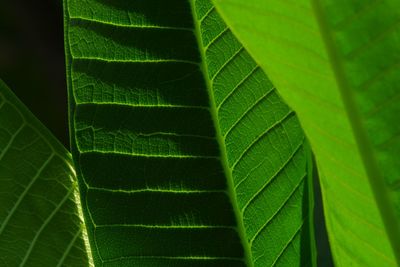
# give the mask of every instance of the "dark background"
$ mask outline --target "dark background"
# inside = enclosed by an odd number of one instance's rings
[[[42,0],[38,1],[26,0],[0,0],[0,77],[28,107],[56,136],[65,146],[69,147],[67,120],[67,94],[65,76],[63,38],[62,0]]]
[[[38,1],[26,0],[0,0],[0,77],[28,107],[55,135],[65,146],[69,148],[67,105],[67,95],[65,71],[62,4],[62,0],[42,0]],[[315,229],[318,251],[318,266],[327,267],[333,266],[326,234],[319,185],[317,179],[314,185],[316,197],[315,218]],[[314,177],[317,177],[316,171]]]

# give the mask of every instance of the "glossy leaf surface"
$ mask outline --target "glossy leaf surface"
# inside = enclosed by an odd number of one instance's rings
[[[282,101],[265,75],[226,27],[209,1],[166,1],[162,0],[138,1],[69,0],[65,2],[67,62],[71,106],[70,110],[74,159],[77,167],[85,216],[88,220],[89,237],[96,264],[100,266],[285,266],[310,266],[312,262],[312,237],[310,233],[310,204],[308,188],[308,173],[310,153],[295,115]]]
[[[29,111],[17,98],[0,79],[0,266],[88,266],[88,258],[84,244],[83,235],[83,225],[77,209],[77,186],[71,160],[70,155],[65,149],[53,136]]]
[[[300,1],[214,0],[218,8],[231,28],[267,73],[288,103],[296,112],[315,152],[321,177],[324,202],[330,241],[337,266],[397,266],[400,258],[400,211],[399,192],[400,166],[399,161],[400,145],[398,115],[400,111],[399,90],[399,35],[400,3],[396,1],[318,0]]]

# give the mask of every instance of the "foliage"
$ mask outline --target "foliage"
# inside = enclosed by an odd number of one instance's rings
[[[65,149],[26,108],[7,87],[4,83],[0,80],[0,193],[0,266],[89,266],[82,232],[84,228],[78,212],[76,183],[70,155]]]
[[[68,1],[66,24],[71,103],[71,127],[74,144],[72,148],[78,174],[95,262],[144,266],[165,265],[206,266],[266,266],[288,262],[310,264],[311,258],[308,189],[306,180],[310,155],[298,122],[294,114],[282,101],[267,78],[222,21],[210,1],[182,2],[167,2],[159,0],[126,5],[119,9],[109,4],[96,5],[97,1],[88,1],[83,9],[80,1]],[[99,11],[94,14],[85,12],[90,7]],[[193,20],[191,5],[197,19]],[[126,19],[121,13],[128,12]],[[130,245],[133,239],[137,245]]]
[[[0,263],[9,266],[205,266],[317,266],[313,214],[313,152],[317,162],[331,247],[336,266],[397,266],[400,256],[399,201],[398,192],[399,166],[396,156],[400,150],[399,127],[395,115],[399,112],[396,70],[398,66],[397,33],[400,5],[393,0],[371,1],[346,0],[264,1],[215,0],[216,7],[210,0],[149,0],[145,1],[103,0],[64,0],[65,49],[68,87],[72,164],[69,154],[4,85],[0,82],[0,259]]]
[[[395,266],[400,259],[399,196],[398,188],[400,170],[397,156],[400,150],[398,115],[400,110],[398,79],[398,24],[400,3],[396,1],[328,1],[304,1],[295,4],[279,1],[262,2],[258,1],[217,0],[218,5],[233,30],[272,79],[282,95],[295,110],[309,139],[317,159],[321,179],[328,231],[335,261],[338,266],[348,266],[355,263],[361,266]]]

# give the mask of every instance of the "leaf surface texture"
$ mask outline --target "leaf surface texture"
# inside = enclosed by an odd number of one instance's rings
[[[261,1],[215,0],[217,6],[231,28],[256,60],[268,74],[287,102],[297,113],[316,155],[320,174],[329,235],[336,266],[397,266],[399,262],[400,241],[399,222],[400,211],[399,192],[400,166],[398,158],[400,146],[398,115],[400,111],[399,98],[399,36],[400,3],[396,1],[319,0],[301,1]]]
[[[310,153],[295,114],[284,104],[265,75],[227,28],[209,1],[163,1],[159,0],[131,2],[94,0],[82,1],[65,1],[67,61],[70,94],[73,153],[80,183],[84,213],[88,221],[89,237],[96,264],[100,266],[250,266],[311,266],[313,245],[310,223],[310,195],[308,189]]]
[[[83,222],[78,212],[77,187],[70,154],[66,150],[55,138],[29,111],[17,98],[0,79],[0,266],[88,266],[89,262],[83,237]]]

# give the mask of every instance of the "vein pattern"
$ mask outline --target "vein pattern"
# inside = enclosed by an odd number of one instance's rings
[[[220,130],[227,156],[227,164],[232,175],[238,210],[244,223],[247,245],[251,250],[252,266],[312,266],[312,260],[308,200],[307,160],[309,160],[307,146],[298,121],[295,115],[282,100],[267,77],[227,27],[209,0],[195,0],[195,5],[205,60],[207,65],[209,84],[213,93]]]
[[[223,170],[203,77],[199,67],[200,61],[189,4],[178,1],[168,2],[157,0],[143,2],[107,1],[68,1],[66,9],[68,18],[67,35],[70,58],[70,73],[72,109],[73,141],[80,180],[84,211],[88,219],[90,240],[96,265],[104,266],[244,266],[243,249],[236,226],[236,220],[227,189],[226,177]]]
[[[9,90],[0,79],[0,207],[0,266],[88,266],[88,258],[83,238],[83,223],[78,213],[76,198],[76,182],[70,156],[62,146]]]
[[[213,10],[209,2],[170,1],[158,0],[141,1],[69,0],[66,4],[66,38],[73,150],[95,263],[100,266],[252,266],[253,262],[248,252],[252,254],[256,266],[290,263],[300,263],[300,250],[310,251],[308,195],[306,178],[308,154],[297,119],[274,91],[269,81]],[[195,14],[203,22],[200,26],[192,19]],[[207,50],[205,58],[199,49]],[[203,69],[206,61],[208,72]],[[260,216],[253,216],[258,209]]]
[[[319,164],[328,230],[336,265],[341,266],[398,266],[400,261],[399,186],[400,172],[398,156],[400,149],[400,125],[397,121],[400,110],[399,99],[399,36],[400,5],[398,1],[386,0],[373,0],[365,1],[351,0],[270,1],[266,4],[261,4],[257,1],[216,0],[217,5],[233,30],[277,86],[284,98],[297,112],[315,153]]]

